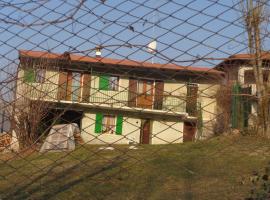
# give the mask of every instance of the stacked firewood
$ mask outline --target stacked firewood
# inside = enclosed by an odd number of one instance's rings
[[[12,138],[11,134],[5,133],[3,134],[1,134],[0,137],[0,150],[3,150],[10,146]]]

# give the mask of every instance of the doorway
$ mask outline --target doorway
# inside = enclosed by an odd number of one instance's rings
[[[196,132],[196,123],[192,122],[184,122],[183,140],[183,142],[192,141],[194,141]]]
[[[137,100],[137,106],[141,108],[145,108],[152,109],[153,103],[153,81],[147,80],[140,80],[139,79],[138,84],[137,94],[138,92]]]
[[[150,119],[143,119],[142,121],[141,119],[141,124],[140,143],[143,144],[150,144],[151,128],[151,123]]]

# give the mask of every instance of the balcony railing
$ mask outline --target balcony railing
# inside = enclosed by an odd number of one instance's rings
[[[108,105],[116,107],[121,107],[125,106],[132,107],[142,107],[137,104],[137,98],[141,95],[135,95],[136,98],[135,103],[131,106],[129,103],[129,92],[125,90],[121,91],[114,91],[100,90],[96,88],[91,88],[90,91],[89,99],[83,99],[80,92],[70,93],[69,98],[61,99],[58,98],[58,88],[54,86],[48,85],[43,84],[43,86],[38,85],[26,86],[30,87],[30,91],[28,87],[28,97],[35,99],[40,99],[50,101],[56,101],[61,100],[69,102],[79,103],[83,102],[86,103],[90,103],[100,105]],[[184,98],[179,96],[164,95],[162,98],[162,106],[157,109],[156,110],[161,110],[175,112],[186,112],[186,102]],[[146,104],[148,104],[146,108],[155,110],[155,105],[154,95],[152,97],[151,102]]]

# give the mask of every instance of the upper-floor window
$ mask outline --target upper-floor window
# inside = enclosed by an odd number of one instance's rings
[[[44,69],[35,69],[29,68],[24,70],[24,81],[30,83],[43,83],[45,82],[46,70]]]
[[[194,116],[198,115],[197,114],[197,107],[198,91],[198,84],[191,83],[187,83],[187,90],[186,107],[186,111],[189,115]]]
[[[72,77],[72,80],[68,82],[71,86],[72,87],[71,92],[72,92],[71,97],[72,101],[79,101],[80,99],[81,93],[80,95],[81,91],[81,73],[74,72],[70,72],[70,76]]]
[[[99,89],[102,90],[107,90],[118,91],[119,89],[119,77],[115,76],[111,76],[103,75],[99,77]]]
[[[151,81],[145,80],[141,80],[139,81],[138,82],[138,93],[141,94],[152,95],[153,93],[153,82]]]
[[[40,83],[44,83],[45,81],[46,70],[44,69],[36,69],[35,74],[35,82]]]

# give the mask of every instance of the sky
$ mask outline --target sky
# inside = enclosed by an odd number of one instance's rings
[[[87,56],[95,56],[95,51],[84,51],[94,48],[99,45],[105,46],[110,45],[116,45],[102,49],[102,56],[105,57],[164,63],[172,62],[179,65],[212,67],[220,61],[196,60],[197,58],[216,57],[223,58],[241,52],[246,52],[246,38],[241,16],[236,0],[112,0],[88,0],[76,10],[79,4],[79,0],[70,0],[66,1],[60,0],[9,0],[0,2],[0,61],[0,78],[14,66],[18,64],[18,49],[49,51],[62,54],[66,51],[75,52]],[[154,40],[157,41],[157,53],[154,55],[147,52],[144,46]],[[66,18],[75,13],[73,18],[60,23],[38,25],[43,22]],[[133,48],[122,46],[127,44],[132,44]],[[30,25],[24,27],[19,24]],[[195,60],[191,62],[185,62],[188,60]]]

